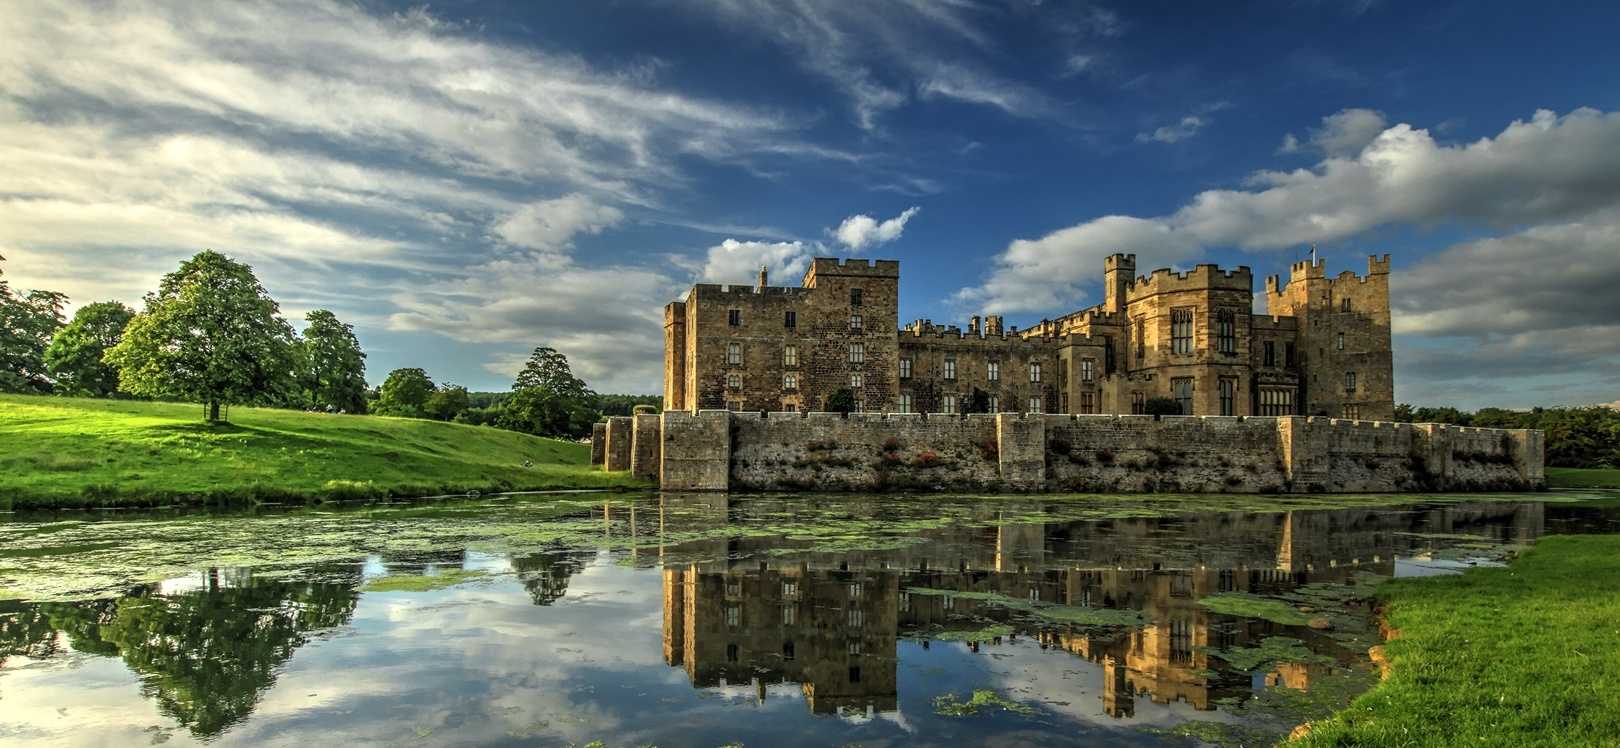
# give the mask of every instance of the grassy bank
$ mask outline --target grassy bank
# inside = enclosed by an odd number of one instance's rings
[[[490,428],[410,419],[329,415],[270,409],[232,408],[228,424],[206,424],[197,405],[0,395],[0,509],[53,508],[84,506],[147,506],[174,503],[237,505],[273,501],[346,500],[548,488],[605,488],[640,485],[623,474],[607,474],[588,466],[590,447]]]
[[[1313,725],[1310,735],[1287,744],[1294,748],[1325,746],[1620,746],[1620,623],[1620,536],[1555,536],[1544,539],[1505,568],[1478,568],[1456,576],[1400,579],[1387,582],[1378,589],[1386,621],[1399,635],[1385,645],[1392,670],[1386,679],[1331,720]]]
[[[1549,468],[1544,469],[1550,487],[1601,487],[1620,488],[1620,470],[1605,469]]]

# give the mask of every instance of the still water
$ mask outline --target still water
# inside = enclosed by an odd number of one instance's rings
[[[1613,494],[1570,492],[1527,496],[1273,499],[1214,496],[1015,498],[615,495],[517,496],[453,503],[206,515],[82,514],[0,520],[0,745],[14,746],[274,745],[479,746],[664,746],[1193,745],[1157,731],[1193,732],[1231,746],[1276,739],[1300,722],[1322,716],[1371,685],[1367,596],[1387,577],[1447,573],[1495,559],[1548,533],[1620,533],[1620,503]]]

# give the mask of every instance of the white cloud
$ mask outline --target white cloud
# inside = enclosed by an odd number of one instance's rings
[[[880,222],[873,218],[864,214],[851,216],[843,221],[837,229],[830,232],[837,241],[852,250],[857,251],[886,244],[899,238],[909,220],[920,211],[920,207],[911,207],[903,212],[897,217]]]
[[[1201,128],[1208,124],[1208,121],[1198,116],[1186,116],[1177,125],[1160,127],[1149,133],[1139,133],[1136,137],[1136,141],[1140,143],[1154,142],[1175,143],[1193,136],[1197,134]]]
[[[599,205],[582,195],[576,193],[561,198],[537,202],[520,207],[494,229],[497,234],[514,245],[550,252],[559,252],[573,248],[572,237],[580,233],[597,234],[623,220],[625,214],[617,208]]]
[[[1367,109],[1346,109],[1323,118],[1323,128],[1309,128],[1309,145],[1311,149],[1331,157],[1355,157],[1388,127],[1385,113]],[[1297,153],[1306,149],[1293,134],[1289,133],[1285,137],[1283,146],[1278,151],[1285,153]]]
[[[788,242],[763,242],[726,239],[721,244],[708,248],[700,276],[701,282],[744,285],[756,283],[758,270],[763,266],[767,268],[773,285],[790,285],[797,282],[807,268],[810,255],[821,246],[798,241]]]

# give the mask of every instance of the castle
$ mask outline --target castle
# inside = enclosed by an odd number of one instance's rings
[[[1265,281],[1266,314],[1255,314],[1252,276],[1247,266],[1228,271],[1206,264],[1180,274],[1167,269],[1136,277],[1135,255],[1115,254],[1104,261],[1104,303],[1021,330],[1005,328],[1001,316],[974,317],[966,330],[922,320],[898,326],[899,262],[815,258],[799,287],[769,287],[763,267],[756,286],[696,284],[686,299],[665,306],[665,409],[822,412],[831,394],[846,387],[855,395],[858,411],[889,413],[964,413],[982,391],[979,410],[1031,414],[1141,414],[1149,398],[1174,398],[1185,416],[1326,416],[1355,420],[1392,420],[1394,409],[1387,255],[1369,257],[1367,276],[1346,272],[1328,279],[1321,259],[1293,264],[1287,284],[1274,275]]]

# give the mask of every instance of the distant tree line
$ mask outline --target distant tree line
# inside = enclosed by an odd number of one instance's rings
[[[473,392],[453,383],[436,384],[421,367],[392,370],[380,386],[369,388],[365,379],[365,358],[352,328],[326,309],[306,314],[307,327],[296,333],[248,267],[210,249],[195,255],[162,279],[138,312],[115,301],[90,303],[78,309],[71,321],[63,317],[66,295],[47,291],[14,292],[0,276],[0,392],[111,398],[148,398],[202,403],[207,420],[221,421],[223,408],[235,404],[428,419],[490,426],[550,437],[588,436],[593,423],[606,416],[658,409],[659,396],[598,395],[571,373],[566,356],[548,347],[536,348],[508,393]]]
[[[1471,412],[1449,407],[1440,408],[1418,407],[1403,403],[1396,406],[1395,417],[1397,421],[1416,423],[1442,423],[1486,428],[1521,429],[1540,429],[1546,434],[1546,465],[1551,467],[1620,469],[1620,411],[1604,406],[1533,408],[1527,411],[1517,411],[1498,408],[1484,408]]]

